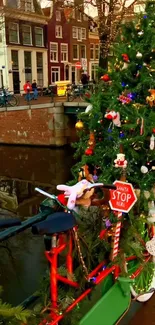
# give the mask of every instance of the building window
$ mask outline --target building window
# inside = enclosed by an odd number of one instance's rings
[[[55,34],[56,38],[62,38],[62,26],[56,25],[55,30]]]
[[[68,44],[62,43],[61,46],[61,62],[68,62]]]
[[[31,30],[31,26],[27,25],[22,25],[22,33],[23,45],[32,45],[32,37]]]
[[[65,68],[65,80],[69,80],[69,65],[66,65]]]
[[[30,82],[31,84],[32,82],[32,67],[31,56],[31,52],[25,51],[24,50],[24,55],[25,71],[25,80]]]
[[[90,44],[90,59],[93,60],[94,60],[94,44]]]
[[[72,36],[74,39],[78,39],[80,42],[82,39],[86,39],[86,29],[84,28],[80,28],[73,26],[72,29]]]
[[[18,4],[18,0],[7,0],[6,4],[8,8],[9,7],[10,9],[10,7],[13,8],[17,8]]]
[[[38,86],[43,87],[43,53],[39,52],[36,53],[37,69],[37,82]]]
[[[56,10],[56,21],[61,21],[61,12],[58,10]]]
[[[16,23],[9,23],[9,42],[12,43],[19,43],[19,25]]]
[[[19,70],[18,57],[18,51],[16,50],[11,50],[11,54],[12,64],[12,70]]]
[[[91,80],[97,80],[98,78],[98,64],[92,64],[91,67]]]
[[[72,19],[75,19],[75,9],[72,9],[72,17],[71,15]]]
[[[25,11],[30,11],[30,12],[34,11],[33,2],[33,0],[20,0],[19,3],[19,8]]]
[[[71,79],[72,83],[75,83],[76,79],[76,73],[75,66],[72,66],[72,81]]]
[[[144,13],[145,11],[145,4],[137,4],[135,5],[134,6],[134,13],[139,13],[137,14],[141,13]]]
[[[79,59],[79,46],[76,44],[74,44],[73,47],[73,60],[75,60]]]
[[[82,39],[82,32],[81,28],[78,28],[78,40],[81,41]]]
[[[73,25],[72,30],[72,37],[75,39],[77,39],[78,35],[78,31],[77,27],[74,27]]]
[[[85,45],[81,45],[81,58],[86,58],[86,46]]]
[[[82,39],[86,39],[86,29],[84,28],[82,28]]]
[[[77,21],[82,21],[82,14],[78,9],[77,12]]]
[[[99,58],[99,44],[96,44],[95,47],[95,60],[98,60]]]
[[[56,81],[60,81],[60,67],[52,67],[51,70],[51,79],[52,83],[55,83]]]
[[[44,41],[43,32],[43,28],[37,27],[35,27],[35,44],[36,46],[40,46],[40,47],[44,46]]]
[[[51,42],[50,45],[50,61],[53,62],[58,62],[58,43]]]

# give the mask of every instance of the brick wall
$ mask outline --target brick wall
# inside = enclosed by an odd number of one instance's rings
[[[40,105],[32,107],[34,109],[29,109],[26,107],[8,108],[8,111],[0,111],[0,143],[13,144],[38,145],[43,145],[50,146],[48,145],[58,146],[62,146],[66,144],[70,136],[70,133],[68,129],[68,118],[64,114],[64,109],[62,103],[56,103],[55,106],[52,104],[45,104],[43,109]]]

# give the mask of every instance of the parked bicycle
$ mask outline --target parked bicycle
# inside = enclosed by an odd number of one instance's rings
[[[12,94],[7,90],[9,89],[2,88],[4,89],[0,89],[0,106],[3,107],[7,107],[9,106],[14,107],[18,105],[18,98],[13,94]]]
[[[90,95],[89,87],[83,87],[83,85],[76,85],[72,84],[74,85],[68,85],[66,91],[66,93],[67,101],[72,102],[73,100],[78,98],[79,99],[82,101],[84,101],[86,98],[87,96],[89,99]]]
[[[54,100],[54,98],[57,94],[57,86],[55,86],[49,85],[48,87],[43,89],[42,94],[42,95],[47,97],[51,97],[51,102],[55,101]]]
[[[83,259],[81,252],[78,234],[78,220],[74,213],[75,206],[81,205],[86,206],[89,200],[89,205],[102,206],[103,202],[103,198],[97,198],[94,194],[95,188],[100,188],[103,192],[108,190],[108,194],[110,199],[110,194],[109,190],[116,189],[115,185],[105,185],[101,183],[92,184],[84,180],[73,186],[60,185],[56,188],[64,192],[64,197],[57,197],[46,192],[36,187],[37,191],[49,198],[44,201],[41,206],[41,211],[49,211],[49,215],[44,221],[36,223],[32,227],[33,234],[41,235],[51,237],[51,248],[46,249],[45,255],[50,265],[50,274],[51,304],[48,309],[50,318],[42,320],[39,325],[47,324],[52,325],[58,325],[68,312],[72,310],[81,301],[90,294],[94,286],[88,286],[79,296],[75,298],[63,312],[59,314],[58,289],[58,282],[64,283],[76,289],[80,288],[80,282],[73,280],[73,247],[75,241],[82,264],[85,275],[89,285],[91,281],[96,285],[104,281],[108,280],[108,276],[111,275],[109,287],[105,281],[106,289],[100,297],[96,304],[79,323],[81,325],[94,324],[94,319],[98,319],[101,309],[106,324],[115,324],[126,312],[129,308],[131,301],[131,295],[136,301],[144,302],[151,298],[154,292],[155,280],[155,275],[154,271],[147,270],[146,266],[152,259],[152,252],[146,249],[146,242],[139,239],[142,245],[143,257],[141,264],[136,256],[124,255],[124,265],[126,277],[121,276],[121,270],[116,260],[111,260],[109,264],[103,259],[100,264],[95,267],[95,269],[88,273],[87,267]],[[122,214],[118,212],[116,223],[111,225],[112,233],[112,243],[111,250],[112,256],[115,252],[115,259],[119,250],[119,244],[121,228],[122,224],[121,220]],[[59,274],[58,265],[59,253],[66,251],[66,265],[68,277],[65,277]],[[146,241],[153,237],[154,229],[146,226],[147,236]],[[101,241],[105,238],[107,230],[101,227],[99,237]],[[109,314],[109,309],[112,303],[113,309],[113,313]],[[67,195],[68,201],[64,200]],[[116,245],[117,243],[117,253],[116,255]],[[117,303],[119,300],[119,309]]]

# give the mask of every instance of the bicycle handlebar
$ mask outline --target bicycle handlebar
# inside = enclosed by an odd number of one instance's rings
[[[91,192],[89,196],[89,193],[87,196],[87,192],[89,192],[97,186],[106,190],[115,190],[117,186],[109,184],[104,185],[103,183],[94,183],[93,185],[89,184],[89,186],[85,189],[83,190],[83,194],[79,197],[75,197],[75,201],[74,205],[84,205],[85,201],[84,200],[89,198],[89,206],[92,205],[99,205],[103,204],[103,199],[105,202],[105,199],[104,198],[100,199],[98,199],[93,196],[94,192]],[[67,204],[67,206],[60,202],[58,198],[54,195],[47,192],[37,187],[34,189],[41,194],[51,199],[56,201],[61,207],[70,211],[73,209],[70,205]],[[67,188],[69,188],[69,186],[64,185],[60,185],[61,187],[63,186],[63,189],[59,188],[59,190],[63,190],[64,191],[64,195],[70,200],[70,197],[71,193],[67,193],[66,187]],[[109,200],[110,199],[106,200],[109,201]],[[65,186],[65,190],[64,188]]]

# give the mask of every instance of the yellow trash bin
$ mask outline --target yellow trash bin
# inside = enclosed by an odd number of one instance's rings
[[[57,84],[57,95],[60,96],[65,96],[66,95],[66,91],[67,85],[71,83],[69,80],[66,80],[62,81],[55,82],[56,86]]]

